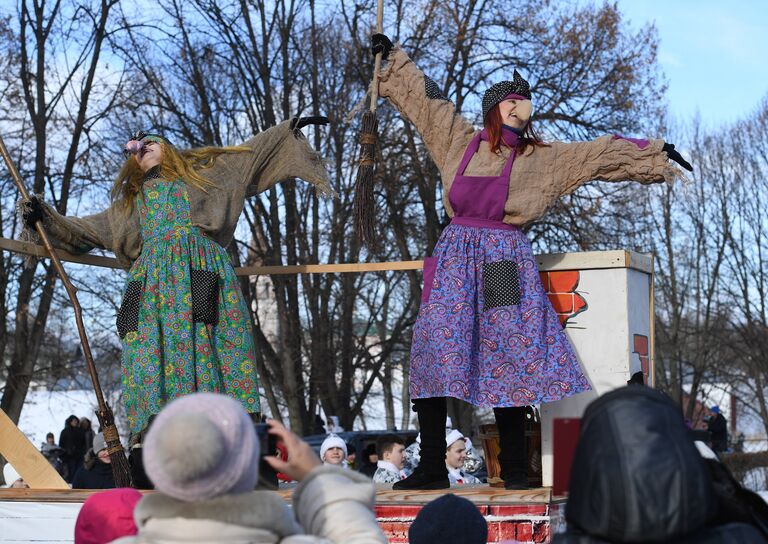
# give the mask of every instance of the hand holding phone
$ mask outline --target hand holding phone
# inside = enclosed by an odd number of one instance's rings
[[[265,461],[277,472],[281,472],[297,481],[301,481],[316,467],[322,464],[318,456],[307,443],[276,420],[270,419],[266,421],[269,428],[268,433],[283,443],[287,451],[287,459],[279,459],[273,455],[265,457]]]

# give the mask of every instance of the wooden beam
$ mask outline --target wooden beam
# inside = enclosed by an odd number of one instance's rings
[[[418,260],[416,261],[404,261],[361,263],[319,264],[272,266],[261,266],[239,267],[235,269],[236,275],[241,276],[266,275],[281,274],[344,273],[352,273],[382,271],[386,271],[419,270],[423,268],[423,261]]]
[[[115,258],[87,254],[75,255],[59,249],[58,253],[62,261],[65,261],[111,268],[121,268],[118,264]],[[10,239],[0,238],[0,249],[28,255],[32,255],[41,258],[49,258],[47,251],[42,245],[38,245],[28,242],[24,242]]]
[[[69,489],[68,485],[48,461],[10,419],[4,411],[0,409],[0,453],[16,470],[30,487],[36,489]]]
[[[650,255],[623,250],[550,254],[536,255],[536,261],[541,271],[629,268],[648,273],[652,273],[653,261]],[[423,260],[401,261],[361,263],[283,265],[248,266],[235,268],[236,275],[241,276],[309,274],[320,273],[359,273],[385,271],[419,270],[423,268]],[[60,250],[60,260],[115,269],[121,268],[114,258],[87,254],[75,255]],[[41,258],[47,258],[45,247],[26,242],[0,238],[0,249],[35,256]]]
[[[423,505],[446,493],[456,494],[479,504],[501,505],[530,504],[549,504],[553,502],[563,502],[552,497],[550,488],[539,488],[517,491],[508,491],[501,488],[493,488],[486,485],[469,485],[454,487],[449,490],[425,491],[393,491],[390,484],[377,484],[376,489],[376,505]],[[84,502],[89,496],[103,490],[72,490],[0,489],[0,502],[54,502],[73,503]],[[291,502],[294,488],[286,489],[284,488],[276,491],[287,503]],[[144,494],[157,493],[154,491],[139,491]]]

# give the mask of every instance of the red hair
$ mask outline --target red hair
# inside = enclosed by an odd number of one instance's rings
[[[487,132],[489,144],[493,153],[500,153],[502,143],[502,126],[503,124],[499,106],[497,103],[488,113],[484,121],[484,126]],[[526,124],[523,134],[519,139],[517,149],[517,153],[523,153],[529,145],[534,146],[547,146],[538,135],[533,126],[530,120]]]

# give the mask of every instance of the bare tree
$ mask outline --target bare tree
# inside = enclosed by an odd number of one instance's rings
[[[341,121],[364,96],[373,68],[367,42],[374,18],[371,5],[345,0],[337,3],[249,0],[160,0],[146,13],[127,4],[105,3],[75,10],[78,33],[65,52],[77,55],[69,79],[42,62],[36,71],[28,68],[34,56],[26,49],[19,52],[31,133],[35,144],[35,191],[46,190],[62,212],[90,174],[87,158],[98,154],[111,169],[116,163],[102,143],[142,126],[161,131],[180,147],[235,144],[294,115],[327,114],[332,124],[308,133],[313,144],[326,158],[338,199],[321,200],[307,184],[289,181],[247,202],[237,239],[228,250],[235,263],[288,264],[419,259],[432,250],[445,224],[439,173],[415,131],[391,107],[380,108],[377,180],[377,219],[383,244],[375,251],[359,247],[350,227],[358,126]],[[478,122],[479,98],[493,82],[506,78],[512,65],[526,74],[533,86],[539,126],[549,138],[587,138],[606,132],[633,132],[650,127],[665,87],[656,64],[656,35],[652,26],[630,33],[615,6],[524,2],[525,18],[513,18],[503,2],[488,0],[453,2],[398,0],[387,5],[387,30],[455,103],[458,110]],[[259,372],[271,415],[287,414],[291,427],[300,432],[309,429],[317,412],[338,416],[347,429],[365,413],[366,400],[381,395],[385,402],[388,426],[394,426],[398,393],[404,428],[410,420],[408,393],[395,390],[399,375],[407,385],[411,327],[418,313],[422,276],[415,271],[368,274],[274,275],[265,283],[276,308],[276,335],[262,328],[254,311]],[[550,250],[599,247],[621,241],[636,205],[634,188],[627,185],[584,187],[539,223],[527,226],[535,243]],[[51,20],[59,33],[69,28],[58,6],[28,11],[25,2],[20,25],[25,31],[22,42],[48,53]],[[47,270],[45,276],[25,275],[15,316],[23,321],[33,290],[50,306],[53,276]],[[53,122],[58,134],[74,135],[55,175],[45,168],[53,160],[37,127]],[[97,52],[107,43],[116,72],[103,78]],[[47,75],[64,90],[57,99],[35,87]],[[240,285],[255,310],[263,297],[246,278]],[[32,346],[37,321],[15,335],[20,346]],[[97,102],[82,83],[90,81],[91,88],[109,89],[110,102]],[[55,117],[64,98],[86,114]],[[25,375],[26,356],[13,367],[12,376]],[[467,415],[459,415],[457,425],[466,427]],[[44,318],[47,306],[42,304],[36,314]]]
[[[61,214],[66,213],[73,186],[77,164],[87,160],[88,150],[83,144],[84,135],[106,115],[113,105],[102,93],[109,92],[97,76],[102,73],[100,58],[110,22],[109,15],[117,0],[103,0],[90,4],[37,1],[21,2],[18,22],[19,58],[18,74],[24,97],[25,115],[30,126],[29,139],[21,142],[22,152],[18,155],[24,173],[28,174],[32,192],[47,195]],[[13,347],[6,375],[6,386],[0,401],[0,406],[14,422],[18,420],[43,341],[47,322],[54,298],[55,273],[52,267],[45,267],[41,283],[36,275],[37,266],[24,266],[18,275],[14,319]],[[54,149],[48,146],[58,138],[57,145]],[[37,302],[36,310],[33,314],[30,305]]]

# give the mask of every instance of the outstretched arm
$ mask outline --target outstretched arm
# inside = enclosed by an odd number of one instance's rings
[[[424,74],[401,48],[395,48],[388,55],[388,64],[380,74],[379,94],[390,101],[407,120],[412,123],[421,136],[432,158],[441,171],[444,167],[446,158],[453,144],[459,139],[468,141],[475,131],[471,123],[456,112],[454,104],[442,94],[437,83]]]
[[[299,178],[314,184],[321,193],[333,195],[324,161],[320,155],[310,147],[300,130],[306,123],[323,123],[324,118],[296,118],[279,124],[255,135],[241,145],[250,149],[250,152],[224,154],[216,158],[214,165],[199,172],[213,181],[222,180],[232,181],[238,180],[246,186],[246,195],[250,196],[263,192],[277,183],[288,179]]]
[[[40,219],[54,246],[74,254],[86,253],[95,248],[112,250],[112,231],[108,216],[108,210],[92,215],[81,217],[62,216],[51,206],[44,202],[36,196],[32,196],[31,201],[19,201],[19,207],[25,227],[21,237],[37,241],[37,235],[30,218]]]
[[[604,136],[589,142],[567,143],[555,142],[550,146],[555,158],[555,166],[553,170],[555,188],[559,195],[568,194],[589,180],[616,181],[624,181],[631,180],[646,184],[670,181],[677,177],[684,177],[682,171],[668,159],[673,159],[683,166],[691,167],[683,160],[684,165],[677,160],[683,158],[676,152],[668,154],[668,150],[675,148],[661,140],[643,140],[629,139],[617,136]]]

